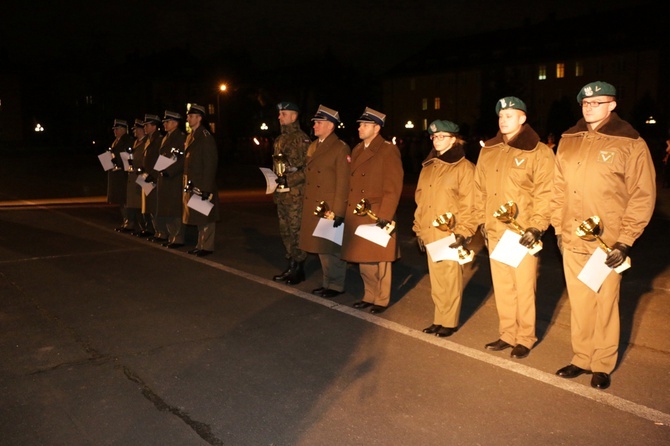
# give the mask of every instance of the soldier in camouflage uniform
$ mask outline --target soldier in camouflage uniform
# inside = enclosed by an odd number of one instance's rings
[[[289,102],[282,102],[276,105],[279,111],[278,119],[281,125],[281,135],[274,141],[274,155],[283,154],[286,161],[286,169],[284,175],[277,178],[278,187],[274,194],[273,200],[277,206],[280,232],[286,252],[285,256],[288,261],[288,268],[280,274],[273,277],[274,281],[283,281],[291,285],[299,283],[305,279],[303,266],[307,253],[299,249],[299,239],[303,201],[303,195],[305,179],[304,167],[306,162],[307,149],[311,141],[307,135],[300,129],[298,118],[299,109],[296,104]]]

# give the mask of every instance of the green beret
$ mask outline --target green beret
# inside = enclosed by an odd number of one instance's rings
[[[453,134],[457,134],[460,130],[458,125],[450,121],[444,120],[434,120],[428,128],[429,135],[439,132],[445,132]]]
[[[525,103],[520,99],[513,96],[505,97],[497,101],[495,110],[497,116],[501,110],[510,109],[516,109],[522,111],[526,113],[527,111]]]
[[[577,100],[578,104],[581,104],[584,98],[588,97],[601,96],[609,96],[616,97],[616,88],[612,85],[608,83],[601,81],[596,81],[588,84],[583,87],[579,92],[577,96]]]
[[[279,111],[286,110],[298,112],[300,111],[298,106],[294,103],[290,102],[281,102],[277,104],[277,108]]]

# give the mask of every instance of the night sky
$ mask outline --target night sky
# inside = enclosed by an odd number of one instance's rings
[[[328,48],[339,58],[364,73],[379,74],[421,49],[433,38],[468,35],[486,31],[518,27],[526,21],[537,24],[552,13],[558,20],[591,12],[596,16],[600,7],[609,10],[642,3],[629,0],[566,0],[547,2],[524,0],[509,2],[483,0],[403,1],[396,0],[352,2],[319,2],[298,0],[281,3],[256,0],[237,2],[211,0],[154,2],[119,0],[111,2],[73,0],[65,2],[42,1],[34,2],[12,2],[11,11],[5,10],[0,18],[0,68],[47,63],[55,59],[66,59],[74,64],[103,57],[111,64],[120,61],[130,52],[142,54],[180,46],[203,59],[220,51],[246,51],[257,65],[294,65],[303,58],[322,55]]]

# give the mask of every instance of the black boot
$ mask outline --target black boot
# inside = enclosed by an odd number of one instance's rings
[[[290,285],[295,285],[305,280],[304,267],[304,261],[300,262],[294,262],[295,266],[291,269],[287,278],[286,283]]]
[[[286,281],[290,274],[296,263],[298,263],[293,260],[290,260],[287,267],[285,271],[284,271],[278,275],[273,276],[273,280],[280,282]]]

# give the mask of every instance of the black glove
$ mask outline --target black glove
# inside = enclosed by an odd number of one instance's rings
[[[464,247],[466,241],[465,237],[459,234],[454,233],[455,242],[449,245],[451,246],[448,247],[455,249],[459,247]]]
[[[520,238],[519,243],[525,247],[530,248],[540,239],[542,234],[540,230],[536,228],[532,227],[528,227]]]
[[[147,177],[145,179],[146,182],[149,183],[156,183],[156,179],[152,176],[151,175],[147,175]]]
[[[381,218],[377,220],[376,225],[377,226],[383,229],[387,226],[390,222]]]
[[[344,221],[344,217],[335,216],[334,218],[333,227],[336,228],[340,226]]]
[[[562,236],[560,234],[556,236],[557,240],[557,245],[560,253],[563,254]]]
[[[423,240],[419,237],[417,237],[417,242],[420,252],[426,252],[425,244],[424,244]]]
[[[608,254],[605,263],[609,268],[615,268],[619,266],[624,262],[627,257],[630,247],[620,242],[616,242],[612,247],[612,251]]]
[[[277,177],[276,180],[275,180],[279,187],[280,186],[286,187],[288,186],[287,182],[287,178],[284,176],[280,176],[282,177]]]
[[[210,194],[209,192],[202,191],[201,194],[201,199],[204,201],[209,200]]]
[[[160,174],[162,177],[167,178],[169,177],[169,174],[167,172],[163,171],[161,171]]]

